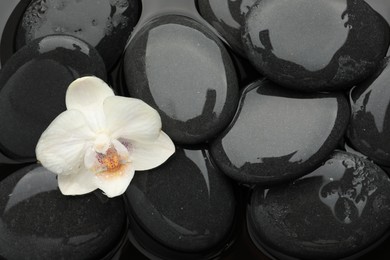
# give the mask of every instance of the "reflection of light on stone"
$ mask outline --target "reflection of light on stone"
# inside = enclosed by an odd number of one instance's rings
[[[229,1],[220,1],[210,0],[212,1],[208,1],[212,10],[219,21],[223,22],[227,25],[236,29],[238,29],[241,27],[239,23],[234,19],[230,11],[229,5]]]
[[[50,172],[42,167],[38,167],[27,174],[20,179],[9,196],[9,199],[7,203],[4,211],[5,213],[9,210],[14,206],[21,202],[25,201],[41,193],[53,191],[57,190],[58,188],[56,177],[56,175]]]
[[[210,199],[210,183],[209,179],[207,166],[205,160],[208,158],[203,158],[203,153],[201,154],[200,155],[199,151],[184,150],[184,152],[188,158],[197,163],[196,165],[200,168],[200,171],[204,179],[208,190],[208,195]]]

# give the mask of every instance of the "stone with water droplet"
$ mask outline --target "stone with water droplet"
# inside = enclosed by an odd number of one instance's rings
[[[247,183],[270,184],[283,182],[297,178],[315,169],[334,149],[343,135],[349,119],[349,108],[346,98],[341,93],[327,94],[319,94],[299,93],[278,86],[267,80],[255,82],[244,89],[240,100],[239,109],[229,127],[217,138],[211,143],[211,153],[217,164],[228,176],[240,182]]]
[[[225,128],[234,115],[239,98],[237,77],[233,63],[227,51],[221,41],[206,27],[194,20],[183,16],[173,15],[166,15],[157,18],[146,24],[132,39],[126,50],[124,58],[124,76],[126,80],[125,92],[127,92],[132,96],[143,100],[158,111],[162,120],[163,130],[175,141],[182,144],[195,144],[208,141]]]
[[[99,1],[91,0],[33,0],[25,11],[17,33],[17,47],[19,48],[37,38],[53,34],[60,34],[71,35],[81,39],[87,42],[98,50],[106,64],[107,69],[110,70],[120,57],[126,44],[128,38],[139,17],[139,0],[103,0]]]
[[[221,35],[229,44],[231,48],[240,54],[244,56],[245,52],[242,42],[241,37],[241,31],[245,21],[245,16],[252,6],[255,4],[256,0],[237,0],[239,1],[231,0],[198,0],[198,5],[200,13],[204,19],[208,21]]]
[[[229,181],[212,162],[208,151],[202,148],[195,150],[177,147],[174,155],[165,163],[159,167],[135,175],[125,194],[127,199],[129,212],[132,242],[142,251],[146,251],[146,255],[158,256],[163,259],[205,259],[209,256],[214,256],[230,244],[231,234],[234,228],[236,201],[233,189]]]
[[[264,249],[278,259],[339,259],[352,256],[356,257],[376,247],[389,235],[390,223],[390,180],[386,173],[372,162],[350,153],[337,151],[320,167],[311,173],[291,183],[275,187],[265,190],[259,187],[254,190],[247,212],[248,220],[248,229],[252,239],[258,247]]]
[[[352,90],[350,95],[351,103],[351,113],[352,111],[351,121],[347,133],[348,138],[354,148],[379,164],[383,165],[390,166],[390,91],[389,87],[390,77],[390,73],[389,58],[386,58],[382,63],[381,67],[374,76],[362,83]]]
[[[93,47],[82,41],[71,36],[55,35],[35,40],[21,49],[10,58],[0,72],[0,149],[2,153],[13,159],[30,159],[35,162],[35,147],[41,134],[56,117],[65,110],[65,93],[70,83],[81,76],[93,75],[105,79],[107,74],[101,57]]]
[[[248,57],[261,73],[276,82],[287,87],[305,91],[334,90],[351,87],[373,73],[386,54],[389,46],[389,26],[383,17],[362,0],[299,0],[295,1],[285,0],[259,0],[251,9],[246,18],[245,29],[243,37]]]
[[[126,235],[126,217],[122,198],[107,199],[103,194],[101,198],[94,193],[81,196],[63,196],[58,188],[56,175],[50,172],[43,167],[35,164],[16,171],[0,182],[0,259],[111,259],[122,242]]]

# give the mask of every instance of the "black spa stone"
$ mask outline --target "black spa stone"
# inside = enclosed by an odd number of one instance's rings
[[[354,259],[379,245],[388,235],[390,224],[390,180],[386,173],[370,161],[346,152],[335,152],[324,164],[313,172],[291,183],[264,190],[259,187],[254,190],[247,210],[248,229],[252,239],[259,248],[266,251],[278,259],[343,259],[350,256]]]
[[[204,19],[208,21],[221,35],[225,40],[229,43],[230,47],[240,54],[245,56],[245,52],[241,38],[241,31],[243,26],[245,22],[245,16],[251,7],[255,4],[256,0],[198,0],[198,5],[200,13]]]
[[[244,89],[240,101],[238,110],[232,122],[226,130],[211,143],[211,153],[217,164],[228,176],[240,182],[267,185],[295,179],[315,169],[334,149],[343,135],[349,119],[349,107],[346,99],[341,93],[325,94],[315,93],[315,94],[295,92],[278,86],[267,80],[255,82]]]
[[[382,62],[382,68],[371,78],[360,84],[352,90],[350,95],[351,99],[351,113],[352,111],[351,121],[347,133],[348,138],[353,147],[379,164],[383,165],[390,166],[390,91],[389,87],[390,77],[389,57]]]
[[[139,0],[103,0],[99,1],[93,0],[32,0],[25,12],[20,24],[17,35],[17,47],[19,48],[37,38],[53,34],[60,34],[71,35],[81,39],[87,42],[98,50],[104,61],[108,70],[112,68],[119,59],[125,47],[128,38],[138,20],[139,14]]]
[[[126,229],[126,217],[122,198],[109,199],[97,196],[93,193],[81,196],[65,196],[58,190],[56,175],[39,165],[30,165],[12,174],[0,182],[0,259],[14,260],[27,259],[51,260],[56,259],[109,259],[123,239]]]
[[[126,50],[124,60],[124,75],[130,96],[142,99],[157,110],[162,118],[163,129],[175,142],[187,144],[201,143],[210,139],[223,129],[229,123],[235,112],[238,100],[238,84],[234,66],[228,52],[218,38],[204,26],[192,19],[176,15],[160,16],[149,22],[134,36]]]
[[[260,72],[281,85],[303,91],[336,90],[350,87],[373,73],[388,50],[389,44],[389,24],[363,0],[298,0],[294,1],[286,0],[259,0],[251,9],[246,18],[245,30],[243,34],[243,40],[246,47],[248,57]]]
[[[39,137],[56,116],[66,109],[65,104],[65,95],[67,88],[71,82],[80,77],[92,74],[105,80],[106,72],[102,59],[93,47],[71,36],[61,36],[56,35],[35,40],[15,53],[2,69],[0,73],[0,151],[12,159],[26,158],[35,159],[35,147]]]
[[[129,187],[125,193],[131,218],[130,231],[136,242],[141,247],[139,249],[162,259],[202,259],[207,255],[213,255],[229,244],[229,236],[232,231],[235,217],[236,201],[233,188],[230,182],[216,167],[211,160],[208,151],[204,149],[191,150],[177,147],[176,152],[168,161],[158,168],[143,172],[136,173]]]

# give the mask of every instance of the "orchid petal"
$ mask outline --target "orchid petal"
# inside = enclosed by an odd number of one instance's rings
[[[80,195],[88,193],[93,191],[97,189],[98,188],[94,181],[95,177],[95,175],[84,168],[83,167],[80,171],[74,174],[68,175],[58,175],[58,185],[61,192],[65,195]]]
[[[95,183],[100,190],[101,190],[110,198],[122,195],[126,190],[130,183],[134,175],[134,169],[131,164],[128,164],[124,165],[121,173],[119,174],[108,175],[104,174],[96,174],[95,181]]]
[[[159,137],[153,142],[132,142],[132,150],[130,158],[133,164],[134,169],[137,171],[148,170],[157,167],[166,161],[175,151],[175,147],[173,143],[169,137],[165,133],[161,131]]]
[[[124,138],[134,140],[155,140],[159,135],[161,128],[161,119],[157,111],[142,101],[137,99],[115,96],[113,97],[108,97],[104,102],[104,114],[105,112],[107,126],[111,136],[114,139]]]
[[[100,79],[96,77],[90,76],[86,76],[78,79],[74,81],[69,85],[66,95],[66,103],[67,109],[73,109],[81,111],[84,114],[92,128],[96,131],[104,129],[105,123],[105,119],[103,109],[103,104],[104,100],[108,97],[114,96],[114,92],[105,82]]]
[[[94,134],[88,126],[84,117],[83,114],[75,110],[67,110],[59,115],[42,134],[38,142],[36,149],[36,154],[38,161],[40,161],[45,168],[57,174],[71,174],[79,170],[83,163],[83,159],[88,143],[94,136]]]

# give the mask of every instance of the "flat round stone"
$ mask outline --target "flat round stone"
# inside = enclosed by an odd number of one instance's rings
[[[381,69],[371,78],[360,84],[352,90],[350,95],[351,99],[351,109],[352,115],[350,124],[347,133],[348,138],[353,147],[379,164],[383,165],[390,166],[390,90],[388,87],[390,80],[390,74],[389,57],[383,61]]]
[[[19,48],[35,39],[49,35],[56,34],[72,35],[85,41],[97,49],[105,62],[107,69],[111,69],[119,59],[133,28],[137,22],[139,15],[139,0],[103,0],[99,1],[93,0],[32,0],[25,12],[19,27],[17,35],[17,47]]]
[[[299,0],[295,1],[285,0],[259,0],[251,9],[246,18],[243,40],[247,48],[247,56],[260,72],[281,85],[303,91],[336,90],[350,87],[375,72],[376,67],[386,54],[389,46],[389,26],[382,16],[375,11],[365,1],[345,0]]]
[[[341,93],[327,94],[314,93],[316,94],[301,93],[282,88],[267,80],[254,82],[244,90],[239,105],[238,111],[229,127],[217,138],[211,143],[211,153],[217,164],[228,176],[240,182],[247,183],[270,184],[282,182],[297,178],[314,170],[334,150],[345,131],[349,117],[349,107],[346,99]]]
[[[23,158],[35,159],[35,146],[42,133],[57,115],[66,110],[65,103],[65,93],[70,83],[81,76],[92,75],[105,79],[106,73],[103,61],[94,48],[82,41],[70,36],[55,35],[35,40],[15,53],[2,69],[0,73],[0,148],[4,154],[14,159]]]
[[[163,129],[175,142],[187,144],[201,143],[213,137],[228,124],[234,115],[238,100],[238,84],[234,66],[228,52],[218,38],[205,27],[194,20],[183,16],[167,15],[155,19],[145,25],[133,38],[126,50],[124,60],[124,75],[130,96],[142,99],[157,110],[162,118]]]
[[[245,52],[241,38],[241,34],[242,28],[245,22],[245,16],[252,6],[255,4],[256,0],[243,0],[239,1],[225,0],[198,0],[199,11],[203,18],[211,24],[221,35],[229,44],[231,48],[241,55],[245,55]]]
[[[343,259],[352,255],[356,260],[358,255],[365,253],[378,245],[387,237],[390,226],[390,180],[386,173],[373,163],[367,160],[346,152],[335,152],[323,165],[308,175],[288,184],[264,190],[259,187],[254,190],[247,212],[249,234],[257,246],[264,249],[279,259]]]
[[[12,174],[0,182],[0,259],[99,259],[113,254],[124,237],[126,230],[126,217],[122,198],[107,199],[103,197],[99,198],[95,193],[81,196],[65,196],[58,190],[56,175],[50,172],[41,166],[35,164],[24,168]]]
[[[167,259],[203,259],[206,254],[212,254],[219,251],[227,246],[234,225],[236,201],[233,189],[229,181],[212,162],[208,151],[204,149],[193,150],[176,147],[176,152],[167,162],[155,169],[136,174],[125,194],[126,196],[131,217],[130,230],[138,244],[150,254]]]

